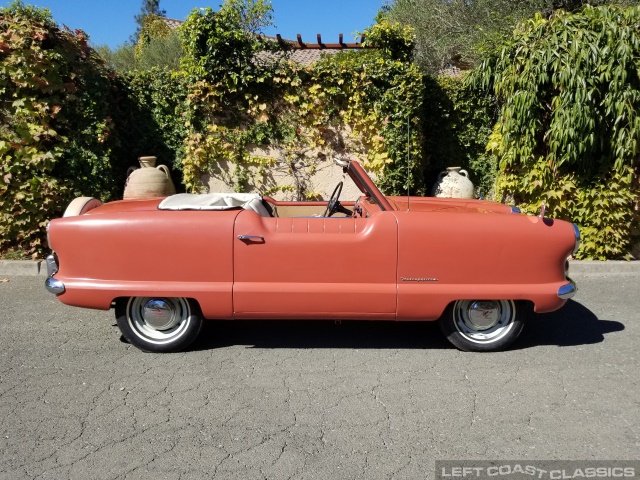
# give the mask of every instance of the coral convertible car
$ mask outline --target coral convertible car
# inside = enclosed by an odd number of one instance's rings
[[[363,194],[354,202],[340,203],[341,181],[327,202],[284,202],[253,194],[179,194],[164,198],[107,202],[84,197],[73,200],[63,218],[53,220],[48,227],[49,243],[55,253],[47,258],[48,276],[45,287],[67,305],[106,310],[114,307],[119,328],[130,343],[145,351],[168,352],[184,349],[199,335],[204,319],[332,319],[422,321],[438,320],[446,337],[460,350],[488,351],[506,348],[519,336],[529,311],[550,312],[561,308],[577,289],[567,275],[569,256],[578,248],[580,233],[575,225],[562,221],[521,214],[516,208],[488,201],[384,196],[357,162],[351,161],[342,167]]]

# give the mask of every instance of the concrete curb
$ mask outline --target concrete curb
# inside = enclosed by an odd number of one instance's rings
[[[640,261],[630,261],[618,260],[604,261],[582,260],[572,260],[570,262],[569,275],[578,274],[608,274],[631,273],[640,273]]]
[[[29,276],[46,275],[46,266],[42,260],[0,260],[0,277],[23,276]]]
[[[572,260],[570,263],[570,275],[591,274],[640,273],[640,261],[600,261]],[[0,277],[25,276],[29,276],[46,275],[46,266],[43,260],[0,260]]]

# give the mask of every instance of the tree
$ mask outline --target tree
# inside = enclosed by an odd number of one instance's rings
[[[133,45],[127,42],[113,49],[106,45],[96,47],[96,51],[112,69],[120,73],[126,73],[134,71],[146,71],[158,67],[174,71],[178,71],[183,54],[181,40],[177,32],[173,31],[162,37],[151,37],[146,42]]]
[[[178,70],[183,54],[181,40],[177,30],[173,29],[164,21],[165,11],[159,9],[159,0],[143,0],[143,5],[140,14],[134,16],[138,26],[135,34],[131,36],[129,41],[113,49],[106,45],[96,47],[98,53],[112,68],[121,73],[139,70],[146,70],[156,67],[166,68],[174,71]]]
[[[450,65],[467,67],[476,65],[485,53],[494,49],[510,34],[519,22],[540,12],[547,18],[557,9],[575,11],[588,3],[595,5],[614,3],[625,4],[637,4],[640,0],[619,0],[615,2],[608,0],[592,0],[588,2],[581,0],[392,0],[386,8],[391,20],[411,25],[416,31],[415,61],[428,72],[436,74]]]
[[[140,13],[133,16],[138,26],[135,32],[130,39],[133,44],[137,43],[146,21],[149,16],[164,17],[166,16],[166,10],[161,10],[159,6],[160,0],[142,0],[142,5]]]

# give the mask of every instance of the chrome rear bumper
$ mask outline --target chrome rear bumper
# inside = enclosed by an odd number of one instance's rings
[[[565,300],[570,299],[574,296],[577,291],[577,287],[575,283],[569,278],[566,279],[570,282],[559,288],[557,293],[559,298]]]

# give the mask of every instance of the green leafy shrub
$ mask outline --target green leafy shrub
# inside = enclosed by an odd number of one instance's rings
[[[628,253],[633,214],[632,206],[638,192],[633,168],[637,167],[640,136],[640,83],[638,59],[640,55],[640,7],[587,7],[576,13],[556,12],[549,20],[538,16],[522,24],[504,47],[482,63],[473,80],[496,95],[501,102],[500,119],[492,135],[489,147],[499,158],[498,194],[502,198],[511,198],[526,211],[534,212],[544,200],[552,216],[576,221],[585,236],[578,256],[601,259],[624,257]]]

